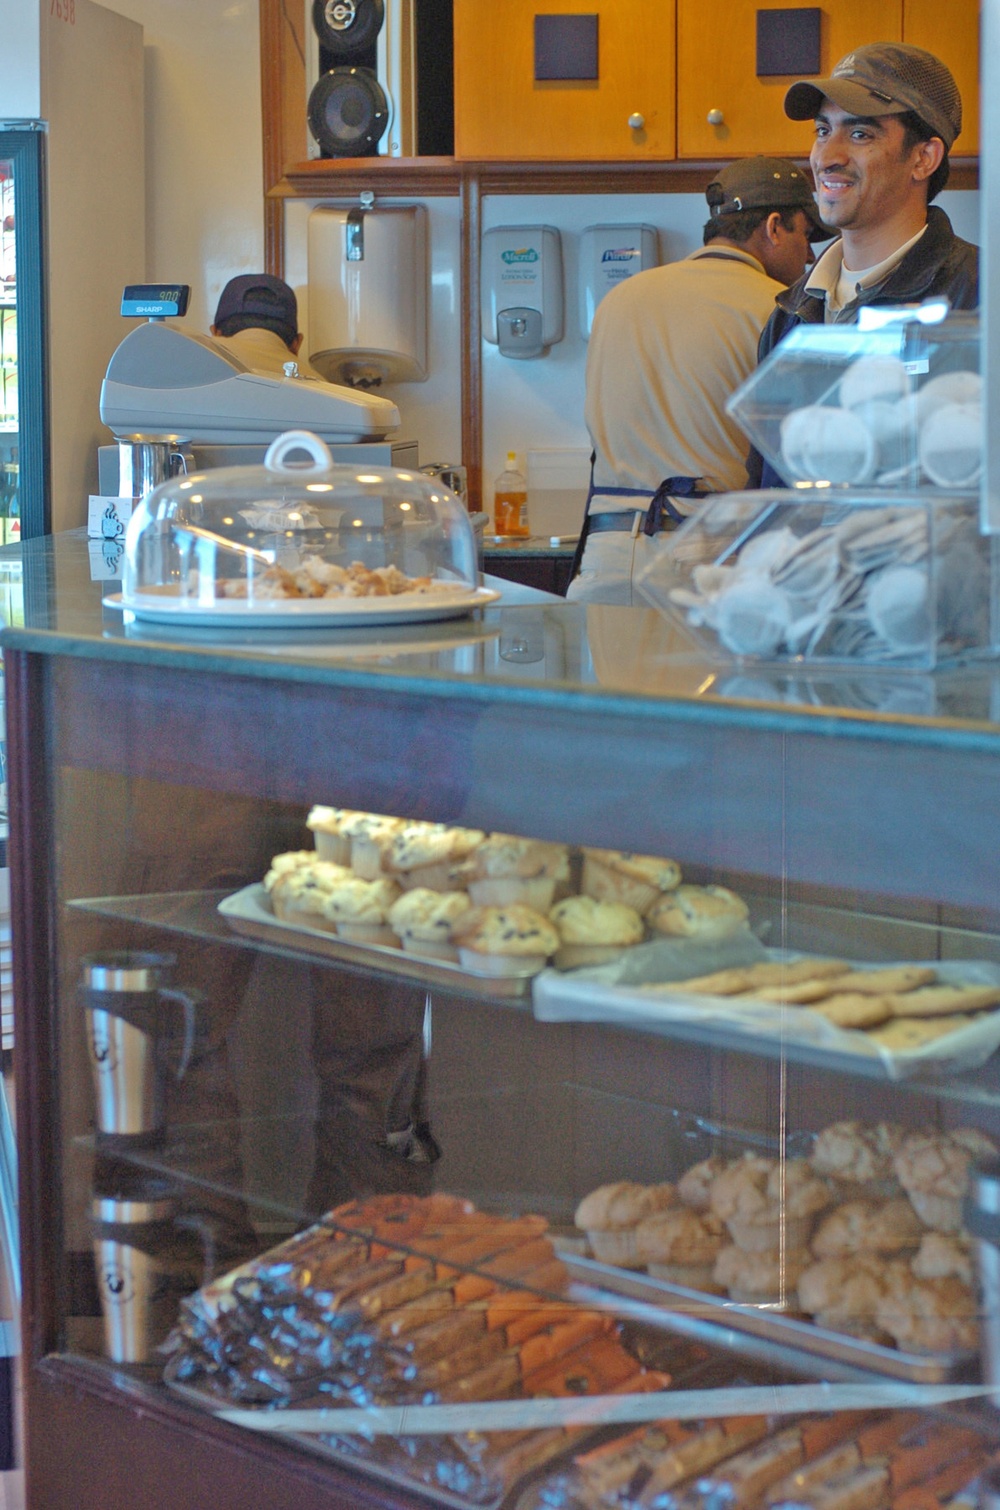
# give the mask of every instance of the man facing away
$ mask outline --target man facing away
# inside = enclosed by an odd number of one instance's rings
[[[281,377],[285,365],[297,358],[304,337],[298,329],[297,295],[281,278],[257,273],[241,275],[230,280],[222,290],[211,329],[212,336],[221,340],[249,367],[255,371]],[[299,376],[320,377],[306,360],[297,363]]]
[[[944,297],[958,310],[978,307],[978,248],[956,237],[946,213],[931,203],[948,181],[950,149],[963,124],[961,97],[950,71],[935,55],[905,43],[877,43],[857,48],[839,62],[830,78],[794,83],[785,96],[785,113],[793,120],[814,120],[814,138],[810,156],[819,210],[825,222],[842,233],[811,268],[780,297],[760,340],[760,359],[800,323],[853,322],[864,305],[916,305],[929,298]],[[781,486],[781,480],[756,452],[750,452],[750,485]]]
[[[633,576],[657,548],[657,538],[695,506],[694,495],[742,488],[746,482],[746,442],[739,428],[725,412],[725,401],[754,368],[759,336],[776,299],[812,259],[811,240],[827,240],[830,233],[820,224],[807,176],[788,160],[756,157],[727,165],[705,192],[711,213],[702,247],[680,261],[636,274],[611,291],[597,308],[587,358],[585,416],[594,451],[593,479],[576,575],[566,595],[572,600],[615,605],[641,601],[633,592]]]

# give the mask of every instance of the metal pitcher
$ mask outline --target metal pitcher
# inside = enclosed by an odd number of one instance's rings
[[[193,461],[192,454],[184,449],[188,443],[187,438],[176,435],[154,435],[133,434],[118,437],[119,465],[119,497],[131,498],[136,505],[159,485],[174,476],[187,473],[189,461]]]

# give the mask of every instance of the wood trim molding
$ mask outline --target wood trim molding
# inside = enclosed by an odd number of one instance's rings
[[[467,474],[467,501],[471,512],[482,510],[483,489],[482,482],[483,422],[482,386],[482,351],[479,304],[482,214],[480,184],[477,176],[470,174],[462,179],[460,226],[461,250],[461,453]]]

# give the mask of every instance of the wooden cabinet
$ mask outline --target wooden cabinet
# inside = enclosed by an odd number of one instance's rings
[[[963,100],[963,129],[955,144],[953,152],[964,157],[979,152],[979,23],[980,7],[977,0],[949,0],[946,6],[939,0],[903,0],[903,40],[931,51],[947,63],[957,82]]]
[[[790,121],[782,110],[786,90],[795,77],[756,77],[756,11],[781,7],[760,5],[757,0],[678,0],[678,157],[698,159],[743,156],[758,153],[806,156],[811,142],[810,124]],[[821,71],[827,74],[852,47],[876,41],[902,40],[904,0],[837,0],[822,8]],[[936,24],[941,33],[949,26],[952,7],[943,8],[940,0],[917,0],[920,10],[943,12]],[[722,117],[716,125],[708,117],[718,114]]]
[[[674,0],[591,0],[587,7],[572,0],[454,0],[455,156],[468,159],[644,160],[674,157],[676,61]],[[583,13],[598,17],[598,78],[539,81],[535,79],[535,17]]]

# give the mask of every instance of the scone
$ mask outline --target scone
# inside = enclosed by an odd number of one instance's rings
[[[599,1261],[629,1268],[641,1267],[636,1248],[636,1228],[643,1219],[674,1205],[676,1200],[675,1187],[668,1183],[649,1186],[630,1181],[619,1181],[599,1187],[583,1198],[576,1209],[574,1220],[577,1227],[586,1232],[593,1253]]]
[[[458,962],[458,950],[451,940],[452,925],[473,905],[464,892],[437,892],[427,888],[415,888],[403,893],[391,906],[387,915],[388,924],[399,938],[404,952]]]
[[[503,834],[493,834],[476,847],[469,858],[468,892],[476,905],[497,906],[518,903],[546,913],[555,899],[557,884],[569,878],[569,858],[566,846],[533,839]]]
[[[996,1144],[975,1129],[959,1129],[949,1133],[917,1132],[906,1137],[895,1159],[897,1176],[919,1215],[926,1225],[940,1231],[955,1232],[962,1227],[962,1203],[969,1187],[969,1169],[975,1157],[996,1157]]]
[[[457,945],[460,963],[471,972],[498,976],[521,976],[537,973],[559,946],[559,936],[547,917],[528,906],[515,903],[507,906],[474,906],[457,919],[452,928],[452,941]]]
[[[584,847],[581,891],[596,901],[615,902],[631,907],[642,915],[662,894],[673,890],[681,881],[680,867],[671,859],[611,850],[604,850]]]
[[[317,805],[312,807],[305,824],[313,834],[316,853],[320,859],[347,866],[350,861],[350,840],[343,830],[347,821],[359,816],[358,811]]]
[[[861,1252],[884,1253],[899,1253],[917,1248],[925,1229],[908,1199],[901,1197],[884,1203],[853,1200],[836,1207],[822,1218],[813,1235],[810,1246],[814,1255],[819,1259],[841,1257]]]
[[[439,892],[464,890],[470,875],[470,868],[466,863],[470,855],[487,836],[481,831],[430,823],[413,822],[404,824],[394,835],[383,864],[404,889],[424,888]]]
[[[809,1254],[803,1249],[776,1249],[759,1252],[747,1252],[737,1246],[729,1245],[721,1249],[714,1267],[713,1276],[716,1285],[735,1301],[746,1304],[780,1304],[796,1298],[799,1278],[810,1262]]]
[[[344,867],[313,858],[310,862],[285,871],[274,878],[269,893],[272,910],[279,920],[294,925],[309,927],[328,932],[336,932],[336,924],[326,915],[325,906],[335,888],[351,878],[351,872]]]
[[[852,1256],[819,1260],[804,1270],[798,1281],[798,1296],[801,1310],[814,1316],[818,1324],[832,1330],[844,1330],[856,1335],[864,1335],[875,1329],[878,1307],[893,1283],[911,1277],[908,1264],[900,1260],[887,1259],[880,1255],[859,1253]]]
[[[634,909],[624,904],[596,901],[587,895],[566,898],[555,905],[548,914],[560,937],[560,946],[554,958],[554,965],[561,970],[602,963],[618,958],[624,949],[641,942],[644,932],[643,920]]]
[[[398,938],[387,922],[388,912],[399,895],[399,888],[388,876],[371,881],[352,876],[333,888],[324,905],[324,915],[335,925],[338,935],[352,942],[370,945],[381,945],[394,948],[398,947]]]
[[[713,1279],[713,1269],[724,1242],[723,1224],[710,1212],[699,1213],[690,1208],[679,1206],[645,1217],[634,1230],[637,1261],[654,1277],[711,1293],[717,1289]]]
[[[725,938],[744,926],[750,916],[746,903],[728,888],[712,885],[706,886],[680,885],[676,890],[666,893],[653,903],[645,915],[649,926],[657,933],[672,937],[695,937],[705,940]]]
[[[817,1135],[810,1158],[814,1172],[832,1182],[839,1198],[849,1199],[855,1196],[865,1199],[897,1197],[901,1189],[895,1170],[895,1157],[903,1143],[904,1129],[896,1124],[882,1122],[870,1127],[854,1120],[846,1120],[828,1126]]]
[[[748,1252],[762,1252],[783,1246],[789,1250],[805,1248],[816,1215],[830,1203],[830,1193],[824,1182],[817,1178],[805,1160],[793,1159],[781,1161],[749,1153],[725,1170],[713,1183],[710,1196],[711,1209],[726,1225],[736,1245]]]

